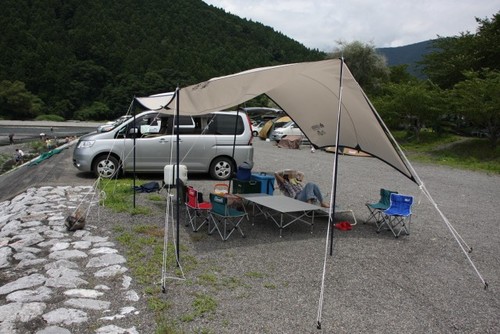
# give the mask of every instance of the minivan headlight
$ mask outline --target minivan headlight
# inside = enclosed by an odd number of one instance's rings
[[[93,146],[95,142],[94,140],[90,141],[85,140],[80,142],[79,141],[77,148],[88,148]]]

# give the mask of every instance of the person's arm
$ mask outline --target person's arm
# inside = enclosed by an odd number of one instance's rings
[[[285,179],[283,177],[279,172],[275,172],[275,177],[277,181],[279,184],[283,184],[285,183]]]

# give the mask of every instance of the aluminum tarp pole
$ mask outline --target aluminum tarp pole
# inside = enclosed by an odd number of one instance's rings
[[[341,61],[339,92],[338,110],[336,136],[336,146],[335,155],[332,173],[333,182],[331,194],[331,199],[329,213],[329,222],[327,232],[327,236],[325,239],[325,248],[323,268],[318,306],[317,321],[317,329],[321,329],[322,312],[323,308],[326,267],[328,248],[328,236],[330,236],[330,257],[333,253],[334,218],[335,213],[336,195],[337,175],[338,167],[337,169],[339,145],[340,131],[341,110],[342,102],[342,77],[344,64],[344,60],[342,56]]]
[[[176,150],[176,171],[175,169],[176,175],[176,209],[176,248],[177,254],[176,252],[177,265],[179,265],[180,259],[180,236],[179,232],[180,208],[180,175],[179,171],[180,159],[180,153],[179,149],[180,139],[180,121],[179,119],[180,109],[179,105],[180,99],[179,95],[180,91],[177,86],[176,93],[176,116],[177,125],[176,123],[177,132],[176,139],[177,137]]]
[[[333,170],[333,186],[331,208],[331,217],[330,242],[330,255],[334,254],[333,253],[333,245],[334,227],[334,223],[336,204],[336,190],[337,186],[338,164],[338,157],[340,148],[339,146],[341,114],[342,110],[342,102],[343,80],[343,75],[344,59],[345,58],[341,57],[341,62],[339,90],[338,109],[337,125],[336,134],[336,143],[335,156]]]
[[[133,107],[133,135],[133,191],[133,207],[135,210],[136,206],[136,189],[135,191],[136,183],[136,131],[136,114],[135,107]],[[134,96],[134,100],[135,102],[135,98]],[[126,133],[125,136],[127,135]]]

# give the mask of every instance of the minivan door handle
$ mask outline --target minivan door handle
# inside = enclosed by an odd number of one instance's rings
[[[162,138],[158,140],[160,141],[159,142],[160,144],[169,143],[169,140]],[[173,139],[173,142],[177,142],[176,138],[174,141]],[[180,139],[179,142],[182,142],[182,139]]]

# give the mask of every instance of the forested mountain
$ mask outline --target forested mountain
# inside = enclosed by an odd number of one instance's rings
[[[422,78],[424,75],[421,68],[417,63],[423,60],[423,56],[433,51],[432,45],[433,41],[431,40],[421,42],[412,44],[399,47],[383,48],[377,48],[377,52],[378,52],[386,57],[388,66],[392,66],[405,64],[408,65],[408,72],[413,75],[417,77]]]
[[[324,59],[325,55],[317,50],[311,50],[267,26],[235,16],[198,0],[3,0],[0,12],[0,89],[22,89],[25,84],[26,95],[38,100],[39,109],[26,110],[21,102],[17,111],[5,113],[4,102],[0,93],[0,118],[33,118],[37,113],[56,114],[68,119],[77,117],[84,118],[86,109],[89,117],[109,119],[124,113],[133,97],[174,90],[176,86],[183,86],[202,81],[214,76],[224,75],[256,67],[295,62]]]

